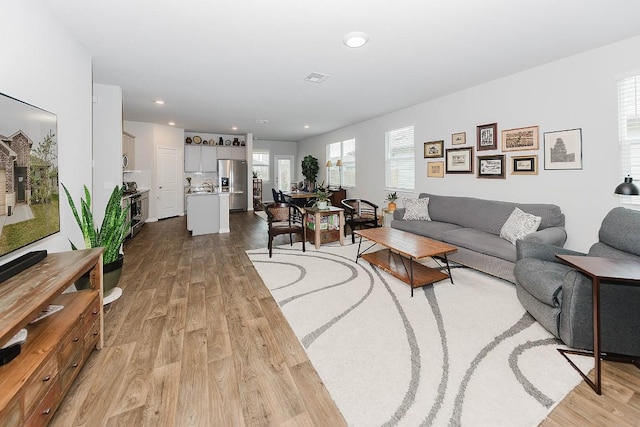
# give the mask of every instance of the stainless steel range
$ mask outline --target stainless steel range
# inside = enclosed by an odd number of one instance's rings
[[[124,182],[124,198],[123,203],[130,205],[129,215],[129,219],[131,223],[130,230],[128,234],[129,237],[134,237],[140,230],[148,218],[149,214],[149,190],[142,191],[138,191],[136,182]]]

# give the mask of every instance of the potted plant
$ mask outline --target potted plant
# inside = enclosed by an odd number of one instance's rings
[[[104,247],[103,258],[103,295],[107,295],[117,286],[122,270],[124,257],[121,253],[121,248],[130,227],[129,213],[130,207],[122,208],[123,187],[116,186],[112,192],[106,207],[103,221],[101,227],[96,230],[91,207],[91,194],[85,185],[84,192],[85,198],[80,199],[81,214],[79,214],[73,199],[66,187],[62,184],[72,211],[83,236],[86,248]],[[85,289],[89,287],[89,278],[83,276],[76,283],[77,289]],[[70,240],[72,249],[77,251],[76,245]]]
[[[328,189],[324,187],[324,180],[317,188],[315,191],[316,196],[316,200],[313,206],[319,209],[326,209],[331,204],[330,199],[332,193]]]
[[[306,180],[306,185],[309,191],[312,191],[315,184],[319,169],[318,159],[310,155],[306,155],[302,161],[302,173]]]
[[[397,194],[396,192],[392,192],[387,195],[388,206],[387,207],[389,211],[394,211],[396,208],[396,203],[395,203],[398,198]]]

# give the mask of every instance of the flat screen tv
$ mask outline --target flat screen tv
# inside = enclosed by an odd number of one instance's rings
[[[0,257],[60,231],[57,134],[57,116],[52,113],[0,93]]]

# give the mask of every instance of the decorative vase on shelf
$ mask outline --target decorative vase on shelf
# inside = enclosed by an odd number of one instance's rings
[[[391,211],[395,211],[397,206],[395,202],[388,202],[388,210]]]
[[[318,201],[317,204],[317,208],[322,210],[327,209],[328,206],[328,202],[326,201]]]
[[[224,142],[222,137],[220,137],[218,143],[218,145],[222,146],[223,144],[224,146]]]

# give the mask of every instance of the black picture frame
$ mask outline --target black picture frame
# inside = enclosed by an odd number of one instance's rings
[[[438,141],[424,142],[424,158],[440,158],[444,157],[444,143],[443,139]]]
[[[538,175],[538,155],[525,155],[523,156],[511,156],[511,175]]]
[[[480,151],[491,150],[495,150],[498,148],[497,123],[486,124],[477,126],[477,150]]]
[[[445,160],[446,164],[446,173],[457,173],[461,174],[465,173],[469,174],[473,174],[473,146],[466,147],[446,149],[446,156]]]
[[[505,179],[505,155],[501,154],[499,155],[478,156],[478,171],[477,176],[478,178],[499,179]]]

